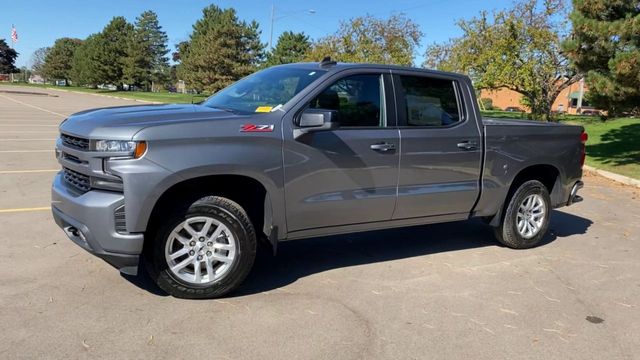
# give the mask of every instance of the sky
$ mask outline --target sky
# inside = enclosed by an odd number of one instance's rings
[[[461,34],[456,24],[456,20],[474,17],[482,10],[490,11],[510,6],[513,0],[494,0],[489,2],[478,0],[396,0],[392,1],[332,0],[315,1],[285,0],[261,1],[254,0],[218,1],[184,0],[180,1],[155,0],[0,0],[0,36],[10,44],[11,26],[15,25],[20,40],[13,47],[20,53],[16,63],[18,67],[29,66],[31,56],[36,49],[52,45],[57,38],[66,37],[86,38],[90,34],[98,32],[115,16],[123,16],[132,23],[143,10],[154,10],[158,15],[160,24],[167,33],[171,51],[179,41],[187,40],[192,30],[192,24],[201,17],[203,8],[213,3],[223,8],[234,7],[237,11],[239,18],[248,21],[255,20],[260,24],[262,42],[269,43],[272,5],[274,7],[273,38],[275,43],[279,34],[285,31],[306,32],[313,40],[335,32],[340,21],[368,14],[378,17],[383,17],[397,13],[403,13],[420,25],[424,35],[416,55],[416,64],[421,64],[425,47],[435,42],[442,42]]]

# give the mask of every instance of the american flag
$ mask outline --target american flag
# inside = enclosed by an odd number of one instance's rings
[[[15,26],[12,25],[11,36],[12,42],[14,43],[18,42],[18,34],[16,30]]]

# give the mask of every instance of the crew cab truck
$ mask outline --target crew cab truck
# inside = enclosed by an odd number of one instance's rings
[[[470,79],[458,74],[394,66],[338,63],[328,60],[318,63],[300,63],[272,67],[253,74],[216,93],[201,104],[124,106],[78,112],[62,122],[55,152],[62,168],[52,183],[52,211],[56,222],[75,243],[128,274],[136,274],[142,258],[147,272],[170,295],[187,298],[221,297],[239,286],[253,266],[258,240],[271,245],[274,251],[280,241],[369,230],[464,220],[478,216],[494,227],[497,240],[510,248],[530,248],[540,243],[548,228],[552,209],[578,202],[587,136],[579,126],[528,121],[482,119]]]

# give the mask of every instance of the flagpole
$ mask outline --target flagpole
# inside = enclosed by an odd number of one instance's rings
[[[15,51],[15,45],[18,40],[18,35],[14,24],[12,24],[11,34],[12,46]],[[10,74],[11,83],[15,82],[14,81],[14,74],[12,71]]]

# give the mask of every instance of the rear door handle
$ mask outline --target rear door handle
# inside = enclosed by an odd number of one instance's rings
[[[464,150],[475,150],[477,147],[477,143],[473,141],[470,141],[466,140],[457,144],[457,147]]]
[[[384,143],[378,143],[370,145],[370,148],[375,151],[379,151],[384,152],[392,150],[395,150],[396,147],[395,144],[383,142]]]

